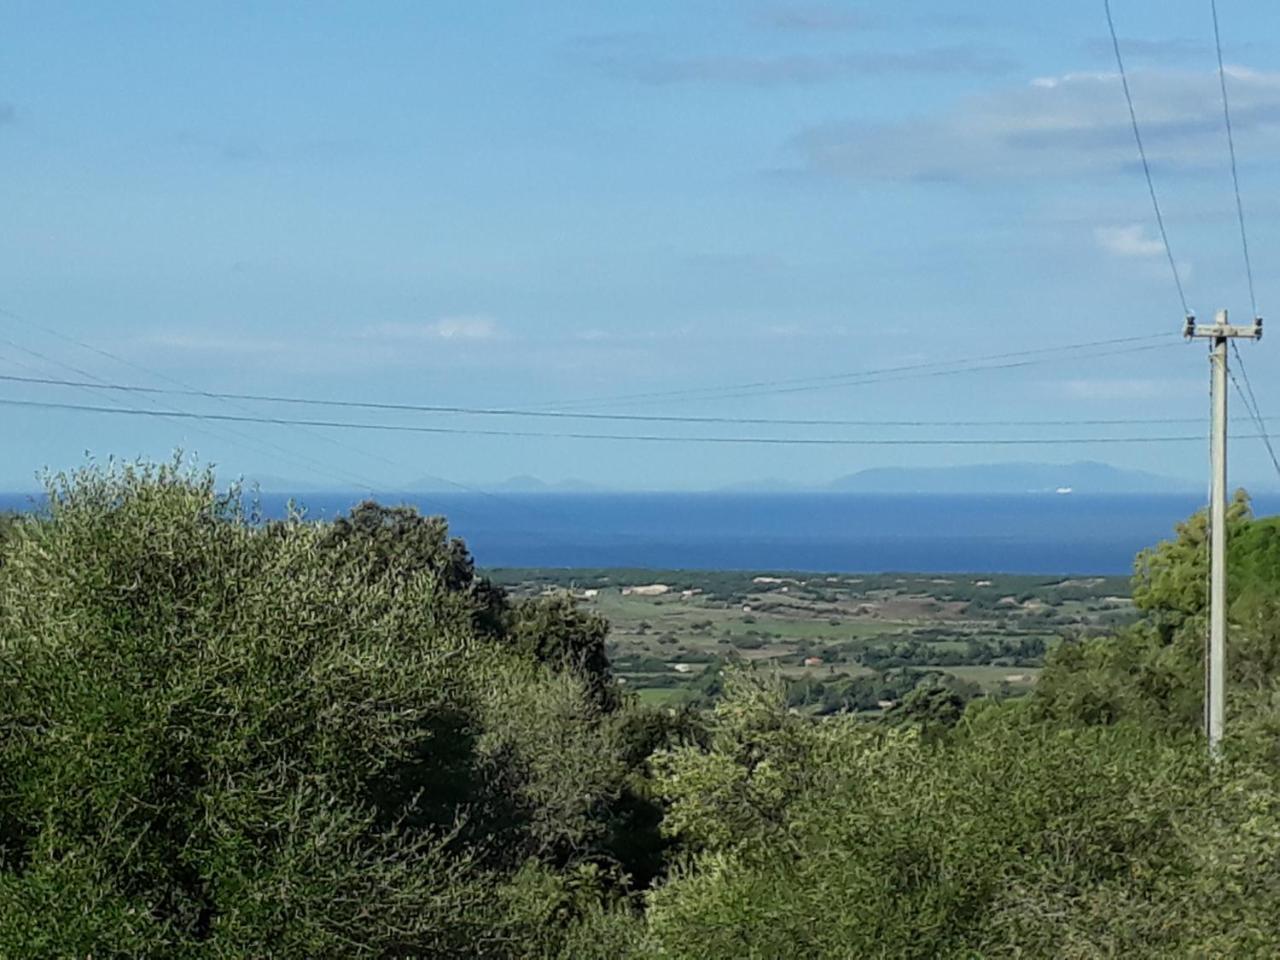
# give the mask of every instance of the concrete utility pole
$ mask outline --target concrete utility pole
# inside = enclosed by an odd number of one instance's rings
[[[1210,516],[1209,520],[1211,548],[1210,637],[1207,673],[1206,732],[1211,756],[1219,756],[1224,733],[1225,709],[1227,586],[1226,579],[1227,437],[1228,340],[1234,338],[1261,339],[1263,321],[1257,317],[1250,326],[1229,326],[1227,310],[1220,310],[1213,325],[1197,325],[1193,316],[1187,318],[1183,334],[1188,338],[1211,339],[1211,405],[1212,411]]]

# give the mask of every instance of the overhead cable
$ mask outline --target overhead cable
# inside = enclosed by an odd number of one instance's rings
[[[1238,366],[1248,392],[1241,390],[1240,384],[1231,372],[1231,378],[1254,423],[1265,446],[1276,473],[1280,478],[1280,462],[1266,427],[1266,419],[1262,416],[1242,355],[1233,339],[1231,343]]]
[[[1109,0],[1103,0],[1115,58],[1127,105],[1132,128],[1159,231],[1184,316],[1191,316],[1180,275],[1172,254],[1164,221],[1139,125]]]
[[[1229,152],[1230,165],[1236,210],[1252,313],[1253,318],[1258,317],[1258,309],[1239,178],[1233,128],[1230,109],[1217,8],[1216,0],[1210,0],[1218,67],[1218,73],[1224,122]]]
[[[782,393],[856,385],[869,382],[881,382],[886,376],[899,374],[942,375],[1002,368],[992,362],[1020,358],[1047,356],[1051,358],[1081,350],[1170,339],[1169,331],[1165,330],[1142,336],[1129,336],[1024,350],[958,358],[951,360],[936,360],[810,377],[774,379],[716,386],[636,393],[587,398],[550,405],[552,409],[562,410],[575,407],[609,405],[632,402],[658,400],[726,399],[757,394]],[[940,369],[959,366],[965,367],[958,370]],[[983,366],[964,366],[971,364],[987,364]],[[895,379],[910,379],[905,376]]]
[[[486,429],[272,417],[131,408],[105,407],[82,404],[0,398],[0,406],[135,416],[288,426],[304,426],[334,429],[432,434],[438,435],[645,442],[716,444],[808,445],[821,446],[990,446],[1019,445],[1138,444],[1201,442],[1201,436],[1170,435],[1160,436],[1051,438],[1045,437],[999,438],[822,438],[661,435],[566,432],[546,432],[500,429]]]
[[[799,418],[732,416],[636,414],[554,411],[522,408],[419,404],[150,387],[140,385],[89,381],[40,376],[0,374],[0,382],[59,387],[93,387],[97,389],[148,395],[171,395],[291,405],[396,412],[488,417],[652,423],[781,426],[916,428],[925,427],[1041,427],[1163,425],[1199,423],[1201,418],[1160,417],[1156,418],[956,419]]]

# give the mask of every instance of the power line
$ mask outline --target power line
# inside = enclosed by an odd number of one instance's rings
[[[89,380],[69,382],[69,384],[93,393],[104,395],[111,403],[119,405],[109,392],[112,388],[105,380],[72,364],[64,362],[32,348],[26,347],[4,337],[0,337],[0,344],[28,355],[47,364],[69,370]],[[222,430],[212,427],[197,428],[201,432],[224,441],[230,438],[234,444],[236,436],[249,446],[259,449],[274,449],[289,456],[288,452],[268,442],[258,440],[231,428]],[[28,369],[33,368],[7,357],[9,363]],[[357,486],[367,486],[361,481],[348,476],[346,481],[355,482]],[[11,317],[7,311],[0,311]]]
[[[582,399],[552,405],[555,410],[592,405],[608,405],[635,401],[697,399],[728,399],[762,393],[786,393],[804,390],[856,385],[866,382],[881,382],[884,375],[913,373],[933,370],[938,375],[1001,368],[997,366],[972,367],[961,370],[938,370],[946,367],[1026,357],[1054,356],[1079,350],[1169,339],[1169,333],[1165,331],[1142,336],[1131,336],[1079,343],[945,360],[937,360],[812,377],[775,379],[709,387],[624,394]]]
[[[620,414],[585,412],[547,411],[519,408],[419,404],[164,388],[105,382],[93,382],[50,377],[0,374],[0,382],[66,387],[84,387],[147,395],[171,395],[348,409],[473,416],[620,422],[773,426],[873,427],[898,428],[941,427],[1041,427],[1164,425],[1199,423],[1201,418],[1121,418],[972,420],[797,418],[686,415]]]
[[[1228,147],[1233,190],[1252,315],[1256,320],[1259,315],[1241,191],[1223,54],[1219,19],[1216,0],[1210,0],[1223,115]],[[1242,355],[1233,339],[1231,346],[1247,390],[1247,394],[1232,374],[1232,381],[1256,424],[1276,472],[1280,476],[1280,462],[1267,431],[1265,423]]]
[[[1067,359],[1088,359],[1148,351],[1176,344],[1167,331],[1140,336],[1131,336],[940,361],[931,361],[807,378],[781,379],[690,391],[678,391],[620,396],[612,400],[671,397],[712,390],[736,390],[745,392],[726,394],[724,399],[747,396],[752,388],[780,388],[766,392],[783,393],[834,386],[853,386],[1019,368],[1051,362],[1064,354],[1073,354]],[[60,334],[48,331],[81,346],[178,385],[175,389],[106,383],[93,375],[65,364],[58,364],[95,380],[92,386],[130,392],[195,397],[217,400],[259,402],[447,414],[652,422],[775,424],[784,426],[859,425],[910,426],[917,422],[866,421],[799,418],[769,418],[619,414],[553,409],[483,407],[449,404],[417,404],[368,401],[348,401],[280,395],[203,390],[191,386]],[[80,387],[82,383],[54,378],[24,378],[0,376],[0,380]],[[1087,353],[1077,351],[1131,344],[1129,349]],[[1052,421],[1009,422],[991,425],[1052,425]],[[939,422],[935,425],[969,425],[962,422]],[[19,320],[12,312],[0,308],[0,313]],[[578,401],[567,406],[581,406],[589,401]]]
[[[19,315],[8,309],[0,308],[0,314],[17,323],[36,328],[51,336],[124,366],[175,385],[188,395],[199,396],[203,392],[166,373],[152,369],[107,350],[82,341],[60,330]],[[319,475],[351,483],[370,492],[376,492],[378,487],[359,475],[332,469],[324,461],[305,453],[294,452],[281,445],[267,442],[264,447],[286,458],[308,466]],[[43,358],[54,364],[92,378],[96,383],[90,386],[95,389],[119,389],[116,385],[106,385],[104,380],[68,364],[49,358]],[[253,446],[264,446],[257,439],[232,429],[229,435]],[[326,442],[336,444],[346,452],[351,451],[333,437],[323,434],[310,434]],[[393,466],[400,465],[377,455],[359,451],[360,455],[382,460]],[[2,341],[19,350],[45,357],[10,341]],[[243,412],[252,413],[246,408],[240,407]]]
[[[1226,80],[1216,0],[1210,0],[1224,120],[1229,150],[1231,173],[1244,262],[1253,317],[1258,317],[1258,310],[1246,227],[1239,180],[1237,161]]]
[[[337,429],[431,434],[438,435],[647,442],[824,446],[978,446],[1112,444],[1152,444],[1200,442],[1201,436],[1171,435],[1167,436],[1050,438],[1042,437],[1007,438],[901,438],[879,439],[853,438],[737,437],[710,435],[699,436],[528,431],[501,429],[481,429],[272,417],[96,406],[85,404],[0,398],[0,406],[137,416],[288,426],[304,426]]]
[[[1132,130],[1139,154],[1155,216],[1184,316],[1191,316],[1180,276],[1169,245],[1167,233],[1143,141],[1130,88],[1111,9],[1110,0],[1103,0],[1105,12],[1115,57],[1130,117]]]
[[[1086,353],[1078,353],[1066,358],[1052,355],[1028,359],[922,372],[905,372],[899,375],[875,376],[839,384],[800,385],[792,387],[780,387],[759,391],[746,391],[722,394],[712,399],[741,399],[764,395],[778,395],[799,393],[844,386],[857,386],[914,380],[939,378],[959,375],[1030,367],[1059,360],[1109,359],[1115,356],[1168,348],[1177,345],[1168,339],[1171,335],[1166,333],[1158,338],[1169,342],[1138,345],[1120,349],[1111,349]],[[1144,337],[1138,340],[1156,339]]]
[[[89,381],[58,381],[53,378],[0,375],[0,380],[58,383],[105,395],[116,406],[108,408],[63,404],[63,408],[136,416],[149,416],[178,421],[205,420],[223,422],[253,422],[252,417],[240,417],[196,414],[188,411],[138,410],[121,407],[108,391],[121,389],[120,385],[96,378]],[[387,484],[375,485],[356,474],[330,470],[323,462],[301,454],[294,454],[286,448],[231,428],[221,430],[211,425],[194,428],[220,439],[241,437],[251,448],[275,450],[290,459],[313,464],[317,474],[331,480],[352,484],[371,495],[388,489]],[[435,475],[425,475],[430,479],[498,504],[512,513],[532,514],[560,522],[562,518],[540,507],[532,507],[525,503],[517,503],[502,495]],[[0,343],[28,354],[46,363],[72,370],[87,378],[94,375],[50,356],[0,337]],[[19,406],[40,406],[36,402],[5,399],[0,405]],[[546,537],[544,532],[515,527],[511,531],[531,536]],[[350,449],[326,433],[309,434]],[[33,371],[33,367],[11,358],[3,358],[5,362]],[[127,388],[141,392],[183,392],[179,391],[161,391],[155,388]],[[86,349],[110,357],[114,355],[80,343]],[[65,340],[78,343],[74,338],[43,328]],[[0,307],[0,314],[17,319],[12,313]],[[407,469],[403,464],[381,458],[392,465]],[[146,370],[123,359],[117,358],[123,364]],[[453,510],[465,513],[467,508],[454,505]],[[199,395],[201,391],[188,390],[186,394]],[[177,382],[163,374],[155,373],[161,378]],[[629,539],[630,534],[618,534]]]
[[[1226,478],[1227,406],[1227,374],[1255,422],[1278,475],[1280,466],[1266,429],[1242,356],[1235,341],[1240,336],[1261,337],[1261,321],[1258,312],[1238,171],[1216,0],[1210,0],[1221,99],[1236,210],[1254,326],[1248,330],[1228,328],[1226,311],[1218,312],[1216,326],[1206,335],[1213,336],[1213,428],[1211,436],[1211,480],[1209,530],[1211,535],[1209,625],[1206,671],[1206,698],[1205,725],[1211,758],[1218,760],[1225,728],[1227,612]],[[1247,395],[1228,366],[1226,344],[1228,340],[1248,388]],[[1188,320],[1188,331],[1191,336],[1200,335],[1192,320]]]
[[[1278,476],[1280,476],[1280,462],[1266,428],[1265,422],[1266,418],[1262,416],[1243,358],[1233,340],[1232,345],[1236,360],[1247,389],[1247,395],[1240,389],[1240,385],[1232,372],[1231,379],[1241,397],[1255,424],[1263,441]]]
[[[50,335],[116,362],[177,385],[178,389],[168,390],[112,384],[89,372],[3,338],[0,342],[52,365],[68,369],[91,380],[85,381],[62,381],[61,385],[77,387],[105,395],[117,408],[121,405],[105,391],[126,389],[148,395],[148,402],[155,404],[149,395],[164,393],[213,399],[235,399],[234,395],[223,395],[196,389],[162,372],[153,370],[108,351],[83,342],[67,334],[0,307],[0,314],[17,323],[33,326]],[[494,504],[513,515],[531,516],[563,523],[564,518],[558,512],[529,504],[501,494],[435,474],[422,474],[419,469],[419,475],[466,493],[483,498],[487,503]],[[350,474],[333,471],[316,458],[293,453],[280,445],[228,428],[228,433],[244,438],[251,446],[273,449],[292,459],[312,463],[320,468],[317,472],[329,478],[352,483],[370,493],[377,493],[380,487]],[[335,445],[347,452],[373,458],[404,470],[413,470],[402,462],[354,448],[325,433],[314,433],[307,428],[325,426],[322,422],[309,423],[279,419],[268,421],[276,425],[294,427]],[[122,409],[106,408],[97,412],[161,417],[176,420],[211,420],[227,422],[263,422],[260,418],[195,414],[188,411],[129,411]],[[56,383],[55,378],[41,377],[21,378],[9,376],[1,379]],[[515,527],[507,527],[514,532],[545,538],[546,533]],[[3,400],[3,404],[34,406],[34,402]],[[8,359],[10,363],[35,372],[33,367]],[[633,534],[619,533],[625,539],[638,539]],[[252,410],[233,404],[232,406],[252,414]],[[217,436],[212,427],[202,431]],[[466,513],[466,509],[455,505],[454,510]]]
[[[219,428],[208,424],[195,430],[235,443],[237,437],[252,449],[274,451],[291,460],[310,465],[317,475],[343,483],[350,483],[371,496],[387,489],[386,483],[379,485],[358,473],[333,469],[317,458],[298,453],[264,438],[259,438],[232,427]],[[45,354],[0,337],[0,342],[49,364],[67,369],[91,379],[87,381],[64,381],[66,385],[105,395],[116,407],[103,411],[136,415],[148,415],[176,421],[206,420],[239,422],[233,417],[202,416],[185,411],[167,412],[158,410],[132,411],[121,407],[109,392],[121,389],[120,385],[110,383],[89,372]],[[31,325],[53,336],[124,365],[178,385],[181,390],[161,391],[156,388],[136,388],[136,392],[151,394],[162,392],[178,393],[190,396],[212,396],[205,392],[188,387],[178,380],[161,372],[152,370],[107,351],[82,342],[73,337],[0,308],[0,314],[16,322]],[[507,510],[513,517],[538,516],[561,522],[562,518],[543,508],[515,502],[504,496],[440,476],[425,475],[430,479],[482,498]],[[356,450],[327,433],[302,428],[306,434],[334,444],[348,453],[354,452],[377,459],[404,470],[410,469],[405,465],[381,456]],[[545,538],[546,533],[521,527],[508,527],[513,532]],[[455,504],[453,512],[483,516],[480,512]],[[53,378],[0,377],[4,379],[39,381]],[[8,357],[7,362],[29,370],[34,368]],[[147,396],[148,401],[154,405],[156,401]]]
[[[344,474],[328,470],[321,462],[304,454],[294,454],[279,445],[258,439],[231,428],[222,430],[206,427],[201,432],[232,443],[240,442],[258,450],[274,451],[296,461],[321,466],[323,472],[372,492],[377,489],[352,473]],[[0,336],[0,344],[28,355],[50,365],[71,371],[87,380],[69,384],[97,393],[105,395],[110,402],[116,403],[109,391],[115,388],[91,372]],[[9,311],[0,309],[0,314],[15,320],[21,319]],[[166,419],[178,420],[186,418],[171,414]]]

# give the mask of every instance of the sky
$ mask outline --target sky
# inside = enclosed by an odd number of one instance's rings
[[[158,418],[0,403],[0,488],[31,489],[41,468],[70,469],[90,458],[164,458],[180,448],[229,476],[284,478],[324,488],[399,487],[426,476],[480,488],[519,474],[622,488],[701,489],[765,478],[815,484],[869,467],[1095,459],[1197,481],[1207,475],[1205,442],[1040,445],[747,444],[564,437],[563,433],[872,440],[1204,436],[1208,409],[1205,346],[1178,340],[1182,311],[1136,153],[1101,1],[1065,4],[746,0],[325,2],[188,4],[0,1],[0,375],[407,404],[634,415],[867,420],[868,426],[702,424],[358,411],[0,381],[0,399],[237,416],[355,420],[462,432],[383,432]],[[1113,0],[1115,19],[1172,251],[1191,309],[1205,319],[1224,306],[1241,322],[1251,311],[1230,179],[1208,0]],[[1222,31],[1258,306],[1264,317],[1279,295],[1280,6],[1220,0]],[[1168,340],[1036,355],[1039,362],[945,375],[899,375],[851,383],[840,375],[1167,333]],[[1280,413],[1280,365],[1273,339],[1239,345],[1263,413]],[[1276,486],[1276,473],[1250,423],[1233,424],[1232,482]],[[901,427],[900,421],[1117,419],[1186,418],[1184,424]]]

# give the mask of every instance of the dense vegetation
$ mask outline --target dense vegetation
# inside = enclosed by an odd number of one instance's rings
[[[1036,690],[1024,698],[978,697],[942,672],[904,665],[861,677],[811,679],[807,699],[767,667],[717,668],[699,677],[705,710],[648,710],[611,678],[604,622],[564,597],[516,600],[482,576],[441,520],[367,503],[337,523],[264,522],[207,476],[174,466],[94,469],[52,481],[46,513],[7,525],[0,560],[0,955],[18,957],[282,957],[679,958],[1272,957],[1280,944],[1280,523],[1253,519],[1243,498],[1233,507],[1231,740],[1223,761],[1207,763],[1199,731],[1205,569],[1203,516],[1138,558],[1133,589],[1141,619],[1105,637],[1079,636],[1054,645]],[[852,712],[845,700],[879,696],[885,677],[898,683],[894,706],[874,721]]]
[[[618,681],[650,703],[674,705],[702,700],[706,679],[692,664],[716,674],[736,659],[774,668],[798,690],[809,691],[820,682],[827,690],[822,710],[853,708],[873,713],[912,689],[909,679],[942,671],[956,688],[1006,696],[1030,692],[1049,650],[1062,639],[1107,635],[1137,618],[1126,578],[974,574],[931,575],[661,570],[577,570],[495,569],[486,573],[516,596],[571,595],[612,625],[606,648]],[[871,687],[892,692],[878,698],[865,695]],[[806,707],[820,702],[806,695]]]
[[[47,516],[11,527],[0,567],[0,719],[0,956],[531,956],[567,945],[557,919],[615,870],[645,875],[645,810],[627,778],[649,735],[630,713],[615,709],[601,649],[605,625],[558,601],[513,604],[474,575],[470,558],[440,520],[366,505],[336,524],[253,523],[236,495],[218,496],[210,478],[167,467],[85,473],[53,483]]]

